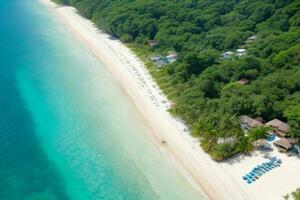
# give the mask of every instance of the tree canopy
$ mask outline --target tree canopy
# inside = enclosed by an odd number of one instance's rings
[[[243,135],[237,122],[237,116],[245,114],[254,117],[260,116],[267,121],[276,118],[289,123],[291,127],[290,135],[300,138],[300,43],[300,1],[294,0],[212,0],[183,0],[179,1],[167,0],[158,1],[154,0],[57,0],[63,3],[75,6],[81,14],[90,19],[102,29],[126,42],[134,45],[149,52],[163,53],[171,49],[178,51],[179,59],[175,62],[166,66],[162,69],[156,69],[151,71],[161,88],[174,103],[171,113],[182,118],[189,126],[194,135],[201,138],[203,148],[220,160],[238,152],[246,152],[251,149],[248,139]],[[241,57],[233,56],[228,59],[223,59],[221,54],[227,51],[235,51],[239,48],[247,49],[247,54]],[[218,139],[232,137],[239,137],[238,142],[233,146],[218,143]],[[148,40],[154,40],[158,41],[158,47],[152,49],[146,45]],[[242,78],[249,79],[249,83],[245,85],[236,82]],[[246,38],[255,35],[256,39],[250,41]]]

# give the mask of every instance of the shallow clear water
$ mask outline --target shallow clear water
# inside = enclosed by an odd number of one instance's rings
[[[147,135],[147,131],[134,107],[100,62],[95,59],[56,19],[54,15],[43,5],[39,2],[34,0],[0,0],[0,85],[1,89],[0,102],[0,199],[52,199],[125,199],[132,200],[165,199],[203,199],[200,191],[196,191],[192,185],[168,162],[163,152],[151,142]]]

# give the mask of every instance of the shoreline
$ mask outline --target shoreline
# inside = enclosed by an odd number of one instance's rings
[[[211,180],[216,178],[215,175],[204,170],[204,166],[209,170],[211,166],[205,163],[207,159],[214,163],[207,154],[200,149],[198,141],[190,136],[188,132],[184,132],[185,126],[180,121],[173,118],[167,111],[170,105],[169,101],[164,96],[142,62],[132,51],[118,40],[105,33],[100,30],[90,21],[77,14],[76,9],[72,7],[60,6],[49,0],[39,0],[45,4],[53,11],[55,15],[66,28],[68,30],[88,48],[105,66],[112,75],[117,83],[122,87],[144,119],[151,133],[151,139],[155,140],[156,144],[161,148],[168,153],[175,166],[196,189],[205,193],[208,199],[213,200],[231,200],[238,195],[233,194],[223,189],[227,186],[219,184],[221,179]],[[197,150],[200,150],[203,155],[198,157]],[[167,141],[167,145],[162,145],[161,142],[163,140]],[[202,156],[207,158],[201,162]],[[115,45],[111,45],[107,43],[115,43]],[[123,68],[119,66],[127,66]],[[165,101],[168,103],[161,103]]]
[[[59,6],[49,0],[39,0],[51,9],[60,22],[64,25],[67,30],[73,35],[98,59],[104,64],[106,68],[112,75],[114,79],[122,88],[129,97],[143,118],[146,125],[150,132],[150,137],[162,151],[166,151],[171,161],[193,186],[207,195],[208,199],[215,200],[221,200],[243,199],[247,200],[264,199],[282,199],[283,195],[296,189],[295,185],[300,184],[300,175],[298,181],[292,181],[282,189],[281,184],[275,184],[274,181],[287,180],[293,177],[294,169],[283,168],[280,174],[276,170],[267,175],[265,182],[260,182],[250,186],[244,183],[241,177],[256,164],[264,161],[264,155],[254,152],[255,156],[240,156],[221,163],[213,161],[199,146],[198,140],[192,137],[188,132],[184,131],[185,127],[183,123],[178,120],[173,118],[167,111],[171,104],[159,89],[158,85],[154,81],[141,60],[128,48],[117,39],[114,38],[98,29],[93,23],[77,14],[75,7]],[[284,162],[290,162],[295,169],[297,165],[300,169],[300,162],[289,161],[286,157],[282,158]],[[162,139],[168,144],[161,144]],[[284,157],[280,154],[275,154],[281,157]],[[287,178],[283,178],[286,174]]]

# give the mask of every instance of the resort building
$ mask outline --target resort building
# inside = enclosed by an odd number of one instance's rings
[[[226,51],[228,52],[225,52],[222,54],[223,58],[231,58],[233,56],[234,52],[230,51]]]
[[[274,142],[273,144],[278,148],[279,148],[279,151],[287,152],[288,151],[292,148],[292,144],[290,142],[287,138],[280,138],[280,139]]]
[[[154,62],[155,62],[162,59],[162,56],[156,55],[154,55],[150,57],[150,60]]]
[[[289,142],[293,145],[295,145],[299,143],[299,139],[297,138],[287,138]]]
[[[261,117],[259,116],[254,118],[255,120],[260,122],[264,124],[265,122],[265,120]]]
[[[150,59],[158,68],[162,68],[164,65],[172,63],[176,61],[177,59],[177,53],[174,51],[169,51],[167,56],[155,55],[151,56]]]
[[[250,37],[246,40],[248,41],[252,41],[256,40],[257,36],[255,35],[254,35]]]
[[[241,85],[245,85],[250,82],[249,81],[249,80],[245,78],[243,78],[239,80],[238,83],[243,84]]]
[[[239,117],[241,125],[243,129],[247,129],[248,130],[257,126],[262,126],[263,124],[261,122],[254,119],[246,115],[243,115]]]
[[[169,51],[167,56],[166,57],[168,63],[172,63],[176,61],[177,59],[177,53],[174,51]]]
[[[237,51],[236,55],[239,57],[240,57],[244,55],[246,55],[246,49],[237,49]]]
[[[277,119],[274,119],[270,121],[265,124],[270,127],[271,127],[276,134],[281,137],[285,137],[287,132],[288,132],[289,127],[288,124],[281,121]]]
[[[149,40],[148,43],[151,48],[153,48],[157,46],[158,44],[156,40]]]
[[[150,59],[157,67],[158,68],[162,68],[166,63],[167,65],[167,63],[166,59],[162,56],[158,55],[154,55],[150,57]]]

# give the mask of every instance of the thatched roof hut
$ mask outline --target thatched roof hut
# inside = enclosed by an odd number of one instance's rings
[[[282,138],[274,142],[274,145],[280,149],[280,150],[287,151],[291,149],[292,145],[287,138]]]
[[[260,122],[246,115],[243,115],[239,117],[240,121],[242,125],[247,125],[248,128],[253,128],[257,126],[261,126],[264,125]]]
[[[284,137],[285,137],[287,132],[288,132],[289,127],[288,124],[281,121],[277,119],[274,119],[266,123],[266,125],[272,127],[273,129],[279,136]]]
[[[295,144],[299,143],[299,139],[297,138],[288,138],[289,141],[292,145]]]

